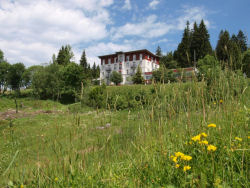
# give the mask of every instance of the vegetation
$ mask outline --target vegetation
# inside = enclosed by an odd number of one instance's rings
[[[17,116],[6,109],[15,108],[12,96],[1,97],[0,110],[10,113],[8,117],[4,113],[0,114],[1,133],[2,141],[0,145],[1,150],[0,159],[0,185],[11,187],[17,186],[32,187],[101,187],[166,187],[170,186],[183,187],[218,187],[222,186],[239,187],[246,187],[248,183],[248,163],[249,159],[248,144],[249,136],[247,131],[249,122],[249,89],[245,79],[241,76],[229,70],[222,70],[217,79],[208,86],[206,81],[200,82],[176,83],[172,84],[138,85],[115,87],[95,87],[89,91],[88,103],[97,102],[94,109],[78,104],[64,105],[51,101],[42,101],[31,99],[21,98],[16,102],[21,105]],[[132,105],[128,110],[123,110],[125,105]],[[104,108],[98,107],[98,102],[104,104]],[[205,60],[210,61],[209,55]]]
[[[95,64],[90,68],[84,50],[80,65],[72,61],[73,53],[68,45],[62,47],[57,55],[52,55],[52,62],[45,66],[33,66],[26,69],[22,63],[9,64],[0,50],[0,86],[1,90],[0,101],[0,187],[144,187],[247,187],[249,176],[249,132],[248,128],[250,112],[249,107],[250,103],[249,74],[249,50],[245,49],[244,42],[246,38],[241,34],[230,36],[226,30],[221,32],[215,53],[212,53],[209,42],[209,35],[203,21],[199,25],[195,24],[194,29],[190,32],[188,23],[183,35],[183,39],[176,52],[171,52],[161,56],[160,69],[153,72],[153,84],[145,85],[139,66],[133,78],[134,85],[116,87],[103,85],[99,86],[92,86],[91,81],[99,76],[98,69]],[[172,69],[177,68],[178,73],[183,74],[182,68],[197,62],[198,73],[189,82],[182,77],[177,81]],[[114,81],[117,85],[121,76],[113,72]],[[160,46],[157,51],[161,53]]]
[[[135,74],[132,78],[133,83],[136,84],[143,84],[144,82],[144,78],[143,78],[141,69],[138,65],[137,70]]]
[[[111,73],[110,80],[116,84],[114,85],[117,85],[123,81],[123,79],[121,73],[119,73],[115,71],[114,71]]]

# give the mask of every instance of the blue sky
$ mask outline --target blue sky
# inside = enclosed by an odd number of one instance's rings
[[[100,63],[97,56],[120,51],[127,51],[146,48],[154,53],[159,44],[164,53],[175,50],[181,39],[184,27],[188,19],[192,24],[195,20],[199,23],[201,19],[204,19],[209,31],[212,46],[215,48],[220,30],[225,28],[231,33],[237,33],[240,28],[248,37],[250,33],[250,0],[141,0],[69,0],[65,1],[57,0],[0,0],[0,25],[2,26],[0,32],[0,48],[4,53],[7,60],[12,63],[22,62],[27,66],[42,64],[50,61],[53,53],[57,54],[62,45],[69,44],[72,46],[75,56],[75,60],[78,64],[82,52],[85,48],[89,63],[93,64],[93,62]]]

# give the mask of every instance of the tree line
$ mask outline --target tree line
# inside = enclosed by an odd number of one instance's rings
[[[156,81],[166,76],[165,81],[173,79],[173,75],[169,69],[183,68],[190,67],[197,67],[202,66],[199,62],[203,62],[204,59],[207,55],[212,56],[208,59],[214,59],[218,62],[222,69],[228,68],[234,71],[240,71],[244,73],[247,77],[250,77],[250,50],[247,46],[247,37],[241,29],[237,35],[233,34],[231,36],[227,30],[221,30],[217,44],[215,49],[212,49],[210,42],[210,36],[205,24],[203,20],[198,25],[195,21],[192,29],[190,29],[190,24],[188,21],[184,30],[181,41],[178,45],[177,49],[172,52],[170,52],[163,54],[159,45],[156,50],[156,55],[160,56],[160,70],[153,72],[153,76]]]
[[[27,88],[31,88],[34,95],[42,99],[51,99],[58,100],[69,101],[73,100],[80,91],[82,86],[89,84],[98,84],[97,78],[99,78],[100,71],[100,67],[94,63],[92,67],[90,65],[87,61],[85,50],[82,53],[79,65],[73,61],[74,55],[70,45],[66,45],[61,47],[57,55],[53,54],[52,59],[48,65],[40,66],[42,65],[36,65],[26,68],[23,63],[19,63],[11,64],[4,58],[4,53],[0,49],[0,93],[4,94],[8,89],[12,90],[19,94],[20,88],[24,87]]]

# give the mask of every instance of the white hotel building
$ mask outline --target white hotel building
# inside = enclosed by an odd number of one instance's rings
[[[99,56],[100,60],[101,58],[100,77],[101,83],[105,83],[108,85],[113,84],[110,80],[110,76],[113,71],[116,71],[122,74],[123,80],[122,85],[127,84],[132,84],[132,76],[136,73],[138,65],[140,67],[142,71],[142,75],[147,83],[149,83],[152,77],[152,71],[159,68],[159,57],[149,51],[145,49],[142,50],[140,50],[125,52],[117,52],[114,54]]]

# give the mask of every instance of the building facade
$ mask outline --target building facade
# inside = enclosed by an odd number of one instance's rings
[[[138,67],[140,67],[142,72],[142,76],[143,76],[146,83],[149,83],[152,77],[152,71],[153,71],[159,68],[159,57],[149,51],[145,49],[141,50],[140,50],[125,52],[117,52],[114,54],[104,55],[99,57],[101,60],[100,75],[100,79],[101,83],[104,83],[108,85],[112,85],[113,84],[110,80],[110,76],[113,71],[120,72],[123,78],[123,80],[122,85],[127,84],[132,84],[132,77],[136,72]]]

